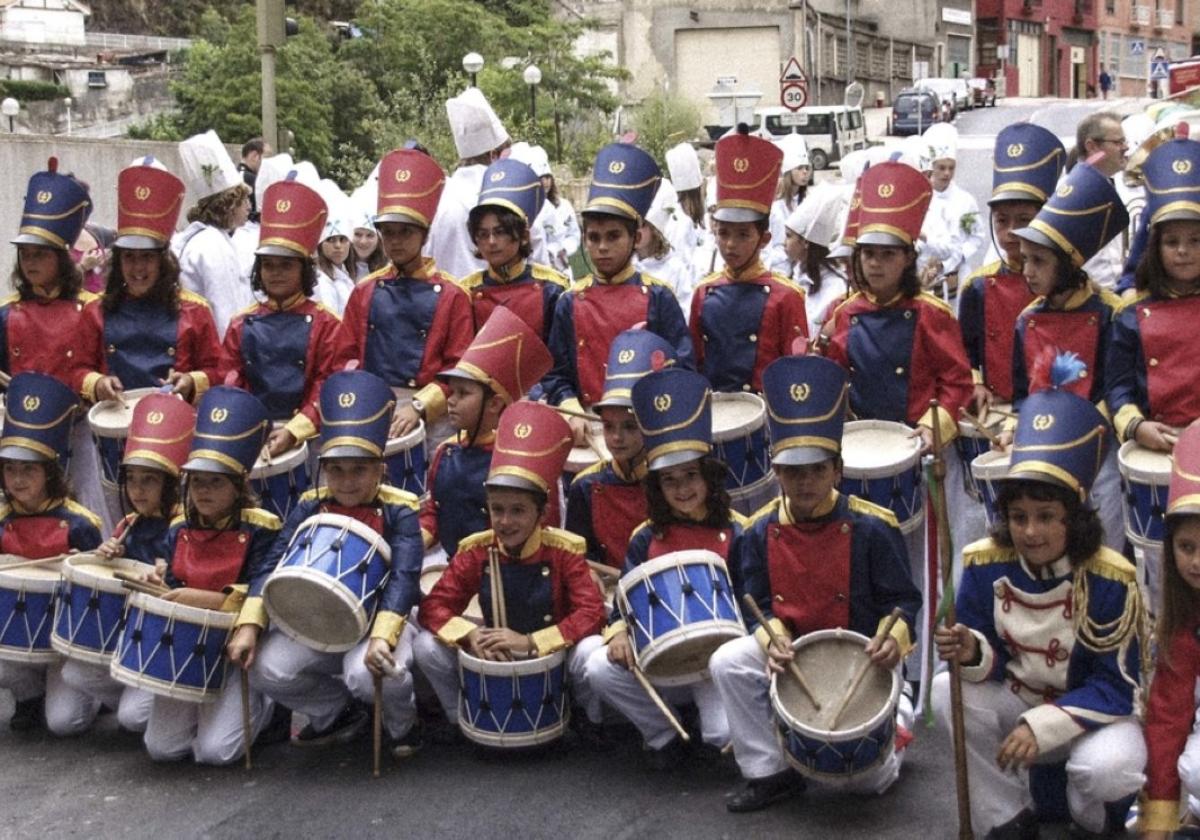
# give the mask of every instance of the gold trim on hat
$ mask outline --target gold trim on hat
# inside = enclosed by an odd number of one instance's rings
[[[1074,267],[1078,268],[1082,266],[1085,261],[1081,253],[1055,229],[1044,222],[1036,218],[1030,222],[1029,227],[1043,234],[1056,244],[1072,261]]]
[[[0,441],[0,448],[11,446],[27,449],[34,452],[42,455],[48,459],[54,461],[58,460],[59,455],[54,449],[39,441],[32,439],[19,436],[4,436]]]
[[[187,461],[199,459],[211,460],[231,468],[240,476],[245,476],[249,471],[243,464],[225,453],[214,450],[200,449],[189,453]]]
[[[323,412],[318,404],[318,413],[323,427],[336,426],[358,425],[376,421],[386,413],[394,409],[395,399],[387,401],[382,408],[374,414],[364,418],[341,420],[326,420]]]
[[[430,226],[428,218],[422,213],[406,205],[389,205],[377,210],[376,216],[396,214],[410,217],[414,222],[427,228]],[[383,223],[388,223],[385,219]]]
[[[503,465],[490,471],[485,482],[485,484],[495,476],[504,475],[510,475],[528,481],[536,486],[544,493],[548,493],[550,487],[541,476],[534,472],[516,465]]]
[[[56,418],[44,424],[38,424],[27,422],[14,415],[10,409],[5,419],[6,425],[9,424],[25,429],[38,430],[47,430],[59,426],[70,414],[76,410],[76,406],[72,405]]]
[[[893,225],[876,223],[860,226],[856,241],[863,238],[864,234],[875,232],[884,233],[895,236],[908,245],[912,245],[912,236],[906,231]],[[869,246],[872,243],[862,243]]]
[[[498,439],[493,451],[507,455],[515,455],[530,458],[539,458],[547,456],[562,448],[564,443],[571,443],[573,438],[568,437],[561,438],[546,449],[537,451],[521,449],[510,449],[500,446]]]
[[[1002,166],[994,164],[993,168],[995,172],[1005,173],[1010,172],[1028,171],[1033,169],[1040,168],[1053,158],[1061,156],[1064,154],[1062,150],[1056,148],[1039,160],[1032,163],[1009,166]]]
[[[592,186],[611,189],[630,190],[643,189],[655,181],[661,179],[661,175],[654,175],[649,178],[641,182],[635,183],[614,183],[597,180],[592,180]]]
[[[639,425],[643,434],[658,435],[664,434],[682,429],[694,423],[710,402],[711,396],[711,389],[706,389],[703,398],[699,403],[695,411],[686,419],[676,424],[654,428],[648,428],[642,425],[639,420]]]
[[[610,207],[619,210],[628,215],[633,220],[640,221],[642,217],[633,207],[626,202],[616,198],[607,196],[598,196],[593,199],[589,199],[588,203],[581,212],[585,213],[597,207]]]
[[[121,463],[123,465],[128,465],[129,461],[135,458],[153,461],[163,467],[163,469],[173,476],[178,477],[180,470],[179,465],[158,453],[151,450],[134,449],[125,453]]]
[[[897,206],[883,205],[885,206],[877,206],[868,204],[864,198],[861,207],[862,212],[877,213],[899,213],[909,211],[921,202],[930,198],[931,194],[922,190],[914,199],[905,205]]]
[[[170,206],[158,213],[142,212],[136,211],[128,207],[122,203],[119,203],[118,208],[119,213],[137,218],[142,218],[159,219],[177,211],[182,202],[182,193]]]
[[[1000,184],[995,187],[992,192],[993,197],[1006,191],[1010,191],[1025,192],[1030,194],[1032,198],[1042,203],[1046,201],[1048,197],[1044,191],[1028,183],[1015,181]]]
[[[45,221],[50,220],[59,220],[64,219],[76,213],[82,208],[86,206],[90,206],[90,199],[85,199],[68,210],[60,214],[42,214],[27,212],[22,213],[23,218],[41,220]]]
[[[707,442],[697,439],[690,439],[686,440],[674,441],[652,448],[646,452],[646,461],[651,462],[660,457],[682,451],[695,452],[703,456],[712,452],[711,447]]]
[[[842,387],[842,392],[829,412],[818,416],[798,418],[785,418],[780,416],[772,409],[770,401],[766,401],[768,414],[772,421],[784,425],[804,425],[827,421],[840,411],[844,414],[845,410],[845,400],[849,387],[849,383]]]
[[[476,206],[479,208],[494,207],[501,207],[509,210],[513,212],[528,223],[528,218],[526,213],[517,205],[509,200],[493,196],[481,196],[479,202]]]
[[[491,388],[498,393],[507,405],[513,402],[512,396],[491,374],[474,364],[460,359],[455,366],[454,370],[464,370],[472,375],[474,381]],[[518,381],[518,388],[523,384]],[[522,395],[528,388],[522,391]]]
[[[378,447],[374,442],[362,437],[347,435],[327,439],[322,442],[319,454],[323,454],[326,450],[339,446],[351,446],[369,451],[377,458],[383,457],[383,450]]]
[[[1195,214],[1200,215],[1200,202],[1192,201],[1174,201],[1162,206],[1158,207],[1152,215],[1150,222],[1154,225],[1160,218],[1164,214],[1177,212],[1181,210],[1188,211]]]

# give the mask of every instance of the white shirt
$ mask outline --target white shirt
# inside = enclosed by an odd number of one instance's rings
[[[243,276],[238,252],[229,234],[217,228],[195,221],[173,237],[171,246],[180,264],[181,286],[206,298],[210,304],[219,337],[223,337],[230,320],[240,311],[252,305],[254,301],[248,278]]]
[[[812,292],[812,281],[805,272],[802,265],[797,264],[793,270],[793,278],[803,289],[806,295],[805,304],[810,339],[818,334],[823,323],[823,318],[834,301],[844,299],[847,291],[847,285],[845,277],[824,263],[821,267],[822,284],[819,292]]]
[[[941,192],[934,190],[929,208],[922,227],[925,240],[921,253],[922,264],[934,257],[942,262],[942,275],[955,273],[972,265],[971,260],[984,243],[984,229],[976,199],[969,193],[952,182]]]
[[[327,308],[336,313],[340,318],[343,314],[349,298],[356,284],[354,280],[340,267],[334,265],[332,277],[318,267],[316,274],[317,280],[313,297]]]
[[[664,236],[673,250],[684,259],[691,262],[694,250],[702,244],[705,231],[688,216],[681,206],[676,206],[667,224]]]
[[[698,281],[691,266],[678,254],[671,249],[664,258],[652,258],[642,259],[635,256],[634,263],[638,271],[668,285],[674,293],[684,314],[685,320],[689,318],[692,295]]]
[[[761,257],[762,264],[770,270],[787,275],[791,270],[791,266],[785,251],[786,221],[792,211],[787,205],[783,198],[773,200],[769,217],[769,229],[771,236],[771,241],[763,251]]]
[[[447,180],[423,252],[435,260],[437,268],[457,278],[464,278],[477,271],[487,270],[486,262],[474,257],[475,246],[470,237],[467,225],[470,211],[477,203],[486,167],[481,163],[457,168]]]
[[[724,262],[712,233],[706,229],[702,231],[697,228],[699,234],[697,244],[692,253],[692,273],[698,283],[707,276],[724,268]]]
[[[545,226],[547,237],[548,265],[571,278],[570,258],[579,248],[581,240],[581,233],[574,209],[570,202],[565,198],[560,197],[558,207],[547,201],[539,218],[547,215],[547,210],[551,213]]]

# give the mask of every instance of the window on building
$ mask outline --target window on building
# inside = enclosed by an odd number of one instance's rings
[[[1116,7],[1115,0],[1105,0],[1105,10],[1106,14],[1111,16],[1116,14]]]
[[[1176,25],[1180,25],[1184,24],[1184,0],[1176,0],[1175,5],[1175,21]]]

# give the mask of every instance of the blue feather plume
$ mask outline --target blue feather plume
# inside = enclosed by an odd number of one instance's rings
[[[1074,352],[1059,352],[1055,356],[1051,365],[1050,376],[1051,387],[1059,388],[1081,379],[1087,371],[1087,364]]]

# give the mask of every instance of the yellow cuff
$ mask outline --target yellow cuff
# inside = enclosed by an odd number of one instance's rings
[[[958,434],[958,422],[944,406],[937,411],[940,430],[940,440],[943,446],[952,441]],[[917,425],[933,429],[933,410],[931,406],[918,420]]]
[[[781,620],[777,618],[770,618],[767,623],[775,630],[776,635],[790,643],[791,641],[791,635]],[[765,628],[761,626],[755,630],[755,636],[760,646],[764,651],[768,649],[771,640]]]
[[[605,644],[609,643],[613,637],[623,632],[627,632],[627,626],[624,619],[618,619],[617,621],[605,627],[602,633],[602,638]]]
[[[414,396],[414,400],[419,400],[424,407],[424,419],[427,425],[431,424],[441,418],[446,412],[446,402],[445,395],[438,384],[432,382],[418,390]]]
[[[443,642],[450,645],[456,645],[471,632],[478,629],[478,625],[461,616],[454,616],[445,623],[436,635]]]
[[[1118,410],[1113,420],[1113,424],[1119,440],[1124,443],[1127,439],[1127,429],[1134,420],[1145,419],[1143,414],[1136,404],[1132,403],[1128,403]]]
[[[268,626],[269,619],[262,597],[246,597],[241,607],[235,626],[251,624],[264,629]]]
[[[99,372],[92,371],[86,374],[83,380],[80,391],[81,395],[90,402],[96,402],[95,389],[98,382],[104,375]]]
[[[568,646],[557,624],[551,626],[535,632],[531,636],[538,656],[545,656]]]
[[[907,622],[902,618],[897,620],[890,632],[890,636],[895,639],[899,647],[901,658],[906,657],[912,650],[915,646],[912,640]],[[885,616],[880,621],[876,630],[876,636],[883,628],[883,626],[887,621],[889,617]]]
[[[427,551],[435,544],[435,536],[428,530],[424,528],[421,528],[421,535],[424,549]]]
[[[571,397],[561,403],[559,407],[565,410],[584,413],[585,411],[579,399],[575,397]]]
[[[309,417],[302,413],[298,413],[287,422],[284,427],[295,438],[297,442],[301,442],[316,437],[319,432]]]
[[[982,372],[977,369],[972,369],[971,373],[972,375],[972,381],[974,385],[981,385],[985,384]]]
[[[1179,814],[1180,806],[1178,801],[1166,800],[1153,800],[1143,799],[1140,806],[1140,816],[1137,826],[1137,832],[1146,832],[1155,831],[1172,832],[1178,829],[1180,824]]]
[[[390,611],[381,611],[376,615],[370,635],[371,639],[384,639],[391,648],[395,648],[404,629],[407,620],[406,616]]]
[[[211,384],[206,373],[198,370],[194,371],[189,371],[188,374],[192,379],[194,384],[194,392],[192,401],[197,402],[200,396],[210,388]]]
[[[220,608],[220,612],[231,612],[240,613],[244,603],[247,599],[248,589],[248,584],[238,584],[227,586],[222,592],[227,596]]]

